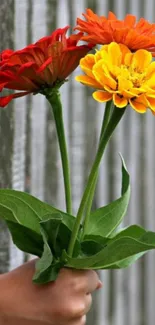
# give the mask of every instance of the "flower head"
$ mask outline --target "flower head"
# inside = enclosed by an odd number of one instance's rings
[[[88,41],[94,44],[100,44],[102,45],[112,43],[110,42],[122,43],[127,46],[130,50],[134,51],[140,49],[146,49],[152,51],[150,52],[155,52],[155,24],[151,24],[142,17],[137,23],[134,15],[129,14],[125,16],[124,20],[118,20],[115,14],[109,11],[108,17],[103,16],[99,16],[90,9],[86,9],[86,14],[83,14],[85,20],[78,18],[77,21],[77,26],[74,28],[80,31],[86,33],[86,35],[82,37],[83,40]]]
[[[81,58],[85,56],[92,47],[91,45],[83,45],[77,46],[78,41],[81,39],[82,33],[78,33],[67,38],[66,33],[69,27],[68,26],[64,28],[55,30],[50,36],[42,38],[34,44],[28,46],[21,50],[16,51],[10,50],[5,50],[1,53],[0,70],[0,92],[5,88],[13,90],[19,90],[19,92],[6,96],[0,98],[0,106],[3,107],[7,105],[13,98],[24,96],[30,93],[37,93],[49,88],[54,87],[56,84],[61,85],[69,75],[78,65]]]
[[[145,50],[138,50],[133,54],[125,45],[112,42],[111,44],[105,45],[95,54],[89,54],[84,57],[86,58],[81,59],[80,64],[81,69],[85,72],[85,75],[76,76],[76,80],[88,86],[99,89],[93,93],[93,98],[99,102],[106,102],[112,99],[116,107],[122,108],[130,104],[138,113],[144,113],[149,107],[155,114],[155,62],[152,62],[152,57],[151,53]]]

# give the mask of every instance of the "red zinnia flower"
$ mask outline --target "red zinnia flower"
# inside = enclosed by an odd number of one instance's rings
[[[155,24],[151,24],[142,17],[137,23],[134,15],[129,14],[125,16],[124,20],[118,20],[115,14],[109,11],[108,17],[103,16],[99,16],[90,9],[86,9],[86,14],[83,14],[85,20],[78,18],[77,21],[77,26],[74,28],[80,31],[86,33],[86,35],[82,37],[83,40],[88,41],[94,44],[108,44],[112,42],[121,43],[127,46],[131,51],[135,51],[139,49],[145,49],[155,53]]]
[[[92,45],[83,45],[77,46],[78,41],[80,40],[83,33],[78,33],[67,38],[66,35],[69,25],[64,28],[55,30],[50,36],[42,38],[34,44],[28,46],[21,50],[15,51],[9,49],[5,50],[1,53],[0,70],[0,92],[5,88],[13,90],[19,90],[19,92],[2,97],[0,97],[0,106],[3,107],[7,105],[13,98],[21,97],[31,93],[43,92],[44,89],[50,88],[61,85],[69,75],[69,74],[75,70],[78,65],[81,58],[85,56],[92,47]]]

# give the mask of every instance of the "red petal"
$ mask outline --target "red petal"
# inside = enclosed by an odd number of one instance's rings
[[[21,73],[25,71],[24,70],[28,69],[26,68],[37,67],[36,63],[32,62],[28,62],[24,64],[23,64],[18,71],[19,74],[23,74]]]
[[[10,49],[5,49],[7,50],[2,51],[1,55],[1,59],[4,60],[8,59],[14,52],[14,51]]]
[[[43,71],[44,69],[45,71],[45,69],[52,61],[52,57],[49,57],[40,67],[37,71],[39,73]]]
[[[21,93],[12,94],[8,96],[0,97],[0,107],[4,107],[7,106],[8,103],[12,101],[11,100],[16,98],[25,96],[31,93],[29,92],[19,92]]]

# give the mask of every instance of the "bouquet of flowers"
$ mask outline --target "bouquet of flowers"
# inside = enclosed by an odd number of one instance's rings
[[[139,113],[144,113],[149,109],[155,115],[155,63],[153,59],[155,52],[155,24],[151,24],[142,18],[137,23],[134,15],[126,15],[125,20],[120,20],[110,11],[107,18],[103,16],[99,17],[88,8],[83,19],[78,18],[75,30],[80,31],[67,37],[68,26],[62,29],[57,29],[49,36],[45,37],[21,50],[14,51],[9,49],[4,50],[1,54],[0,69],[0,91],[8,89],[13,91],[6,96],[0,96],[0,106],[4,107],[13,99],[30,94],[36,95],[39,93],[45,96],[50,104],[55,121],[61,156],[65,191],[66,211],[62,211],[26,193],[7,189],[0,189],[0,216],[5,219],[12,236],[14,242],[18,248],[25,252],[38,256],[36,264],[36,271],[32,281],[36,283],[45,283],[55,280],[61,267],[81,269],[113,269],[124,268],[130,265],[147,251],[155,248],[155,232],[148,231],[135,224],[123,229],[118,228],[127,210],[130,196],[130,178],[122,156],[122,182],[121,197],[109,204],[92,211],[92,203],[98,176],[99,166],[106,147],[115,129],[127,110],[132,108]],[[82,84],[95,89],[92,95],[93,99],[101,103],[106,103],[97,151],[84,191],[76,217],[72,213],[72,200],[70,178],[70,171],[63,119],[63,110],[59,90],[79,64],[83,72],[80,76],[76,76],[76,80]],[[80,40],[84,41],[84,45],[77,45]],[[101,46],[95,49],[96,44]]]

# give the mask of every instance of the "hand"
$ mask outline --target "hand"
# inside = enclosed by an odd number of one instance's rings
[[[34,324],[38,321],[40,325],[84,325],[86,321],[86,315],[90,308],[92,300],[91,293],[102,286],[96,272],[91,270],[87,271],[75,270],[66,268],[61,270],[56,281],[43,285],[37,285],[32,283],[32,278],[35,268],[35,259],[6,274],[0,276],[0,285],[1,289],[0,294],[0,314],[10,319],[10,323],[5,322],[5,324],[11,325],[18,324],[17,320],[20,320],[19,324],[22,325],[22,319],[23,321],[23,325]],[[16,319],[15,323],[12,319]]]

